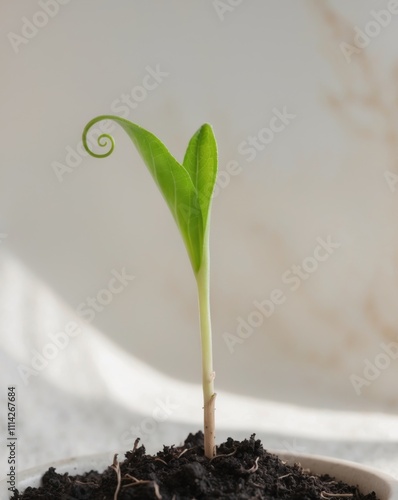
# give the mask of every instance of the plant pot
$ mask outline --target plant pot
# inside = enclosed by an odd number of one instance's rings
[[[281,451],[272,451],[283,460],[291,464],[299,462],[303,467],[309,469],[316,474],[328,474],[351,485],[358,485],[362,493],[366,494],[374,491],[381,500],[398,500],[398,481],[384,473],[373,468],[352,462],[331,458],[313,455],[298,454]],[[72,475],[86,472],[93,469],[102,472],[112,463],[114,453],[108,453],[61,460],[55,463],[34,467],[18,474],[18,485],[20,493],[29,486],[39,487],[42,474],[50,467],[55,467],[58,473],[68,472]],[[6,491],[5,481],[2,481],[2,491]]]
[[[281,451],[274,451],[281,459],[291,464],[300,462],[303,467],[309,469],[316,474],[327,474],[347,483],[354,485],[358,485],[361,493],[366,494],[375,491],[376,495],[382,500],[398,500],[398,481],[386,474],[374,468],[353,462],[339,459],[315,455],[298,454]]]

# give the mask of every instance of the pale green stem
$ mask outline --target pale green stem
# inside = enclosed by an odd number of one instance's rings
[[[215,375],[213,370],[212,347],[212,336],[210,310],[210,285],[209,252],[208,242],[204,246],[204,251],[201,266],[196,276],[198,292],[200,319],[202,362],[202,377],[204,404],[204,448],[206,457],[211,458],[215,455],[215,402],[214,381]]]

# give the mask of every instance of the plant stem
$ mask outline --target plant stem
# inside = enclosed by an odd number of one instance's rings
[[[206,458],[211,458],[215,456],[215,401],[214,382],[215,374],[213,370],[212,347],[212,336],[210,310],[210,276],[208,235],[205,235],[205,242],[201,266],[196,276],[198,291],[201,337],[202,363],[202,379],[204,403],[204,449]]]

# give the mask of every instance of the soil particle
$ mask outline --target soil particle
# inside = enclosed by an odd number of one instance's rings
[[[115,493],[118,487],[118,468],[120,468],[120,480],[117,500],[193,500],[216,499],[241,500],[257,499],[270,500],[317,500],[322,499],[345,500],[378,500],[374,492],[366,495],[361,494],[356,486],[350,486],[327,475],[318,476],[303,468],[298,464],[291,466],[264,450],[260,440],[256,440],[254,435],[240,442],[229,438],[217,448],[217,456],[211,460],[205,457],[203,451],[203,433],[189,434],[182,447],[166,446],[154,456],[146,455],[144,445],[126,453],[124,461],[109,467],[101,474],[93,471],[80,475],[57,474],[56,470],[52,467],[43,475],[41,488],[27,488],[22,495],[15,491],[11,500],[116,500]]]

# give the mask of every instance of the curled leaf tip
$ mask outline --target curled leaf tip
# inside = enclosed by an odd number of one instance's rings
[[[83,145],[85,149],[92,157],[99,158],[105,158],[111,155],[114,149],[115,145],[115,141],[113,137],[109,134],[104,133],[99,135],[96,140],[98,146],[102,148],[109,148],[107,152],[100,154],[95,152],[91,150],[87,140],[87,136],[91,128],[97,123],[102,120],[107,118],[103,116],[98,116],[100,117],[95,118],[88,123],[84,129],[83,133],[82,138]]]

